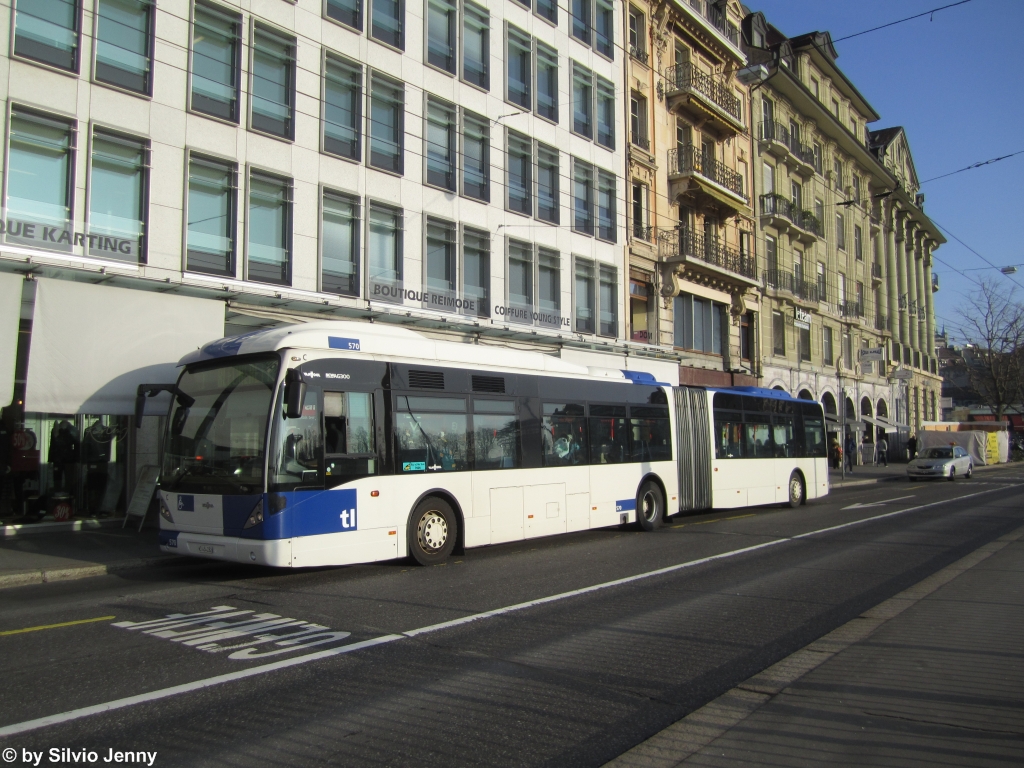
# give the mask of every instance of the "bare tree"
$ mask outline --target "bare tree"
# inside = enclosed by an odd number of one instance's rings
[[[1017,291],[1005,283],[987,279],[959,308],[958,334],[968,342],[963,361],[972,386],[984,404],[990,407],[997,420],[1002,420],[1008,406],[1020,403],[1024,398],[1024,304],[1017,300]]]

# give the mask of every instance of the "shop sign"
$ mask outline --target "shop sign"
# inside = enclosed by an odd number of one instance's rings
[[[520,307],[508,305],[499,305],[494,308],[494,313],[496,317],[519,323],[532,324],[568,330],[571,325],[571,319],[556,313],[537,311],[529,307]]]
[[[425,290],[407,289],[399,282],[380,282],[369,280],[369,300],[400,304],[407,302],[419,303],[423,308],[475,317],[488,316],[486,302],[473,297],[460,297],[454,294]]]
[[[35,449],[36,445],[36,435],[30,430],[21,429],[14,432],[11,439],[11,443],[14,450],[19,451],[30,451]]]
[[[809,330],[812,318],[811,313],[798,307],[795,310],[794,326],[802,329]]]
[[[863,363],[876,361],[881,362],[885,360],[884,347],[877,347],[875,348],[866,348],[860,350],[860,361]]]
[[[0,233],[7,243],[67,252],[80,248],[88,250],[89,255],[127,261],[137,261],[139,254],[139,238],[124,238],[106,235],[75,231],[66,226],[55,226],[51,224],[10,218],[0,219]]]
[[[899,369],[893,373],[893,378],[900,380],[904,380],[908,381],[913,379],[913,371],[906,369]]]

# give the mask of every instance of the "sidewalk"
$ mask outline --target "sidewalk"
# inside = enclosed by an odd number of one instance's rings
[[[853,472],[847,470],[845,481],[843,478],[841,469],[829,469],[830,487],[833,489],[891,481],[906,481],[907,477],[906,471],[907,462],[891,463],[887,466],[874,466],[870,465],[856,466]],[[974,465],[974,472],[982,472],[1015,466],[1012,464],[996,464],[983,466]]]
[[[1024,764],[1024,555],[1024,527],[974,552],[751,678],[607,764],[616,768],[669,768],[673,766],[856,766],[879,765],[920,766],[1003,766]]]
[[[166,562],[171,563],[186,559],[160,553],[156,529],[150,529],[139,532],[130,527],[126,529],[114,528],[85,531],[50,533],[0,539],[0,589],[38,583],[89,577]]]

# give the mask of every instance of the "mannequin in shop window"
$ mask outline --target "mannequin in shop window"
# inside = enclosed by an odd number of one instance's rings
[[[85,431],[82,441],[82,462],[86,468],[86,503],[88,513],[99,513],[108,482],[108,470],[114,434],[111,429],[103,425],[97,418]]]
[[[54,491],[70,491],[74,489],[74,473],[79,460],[79,438],[76,430],[72,423],[65,419],[55,423],[51,431],[48,459],[53,468]]]

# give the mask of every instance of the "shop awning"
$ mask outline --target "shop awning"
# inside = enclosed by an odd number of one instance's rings
[[[172,382],[177,378],[176,363],[184,354],[224,335],[224,303],[219,301],[67,281],[40,278],[36,292],[27,379],[26,411],[65,414],[132,414],[138,384]]]
[[[20,275],[0,273],[0,408],[12,403],[13,395],[23,283],[25,279]]]
[[[909,425],[896,423],[882,417],[876,417],[876,424],[884,428],[887,433],[895,433],[901,431],[909,431]]]
[[[827,431],[840,431],[843,425],[840,423],[838,415],[830,414],[825,413],[825,418]],[[866,427],[864,421],[854,420],[846,420],[844,426],[854,431],[863,431]]]

